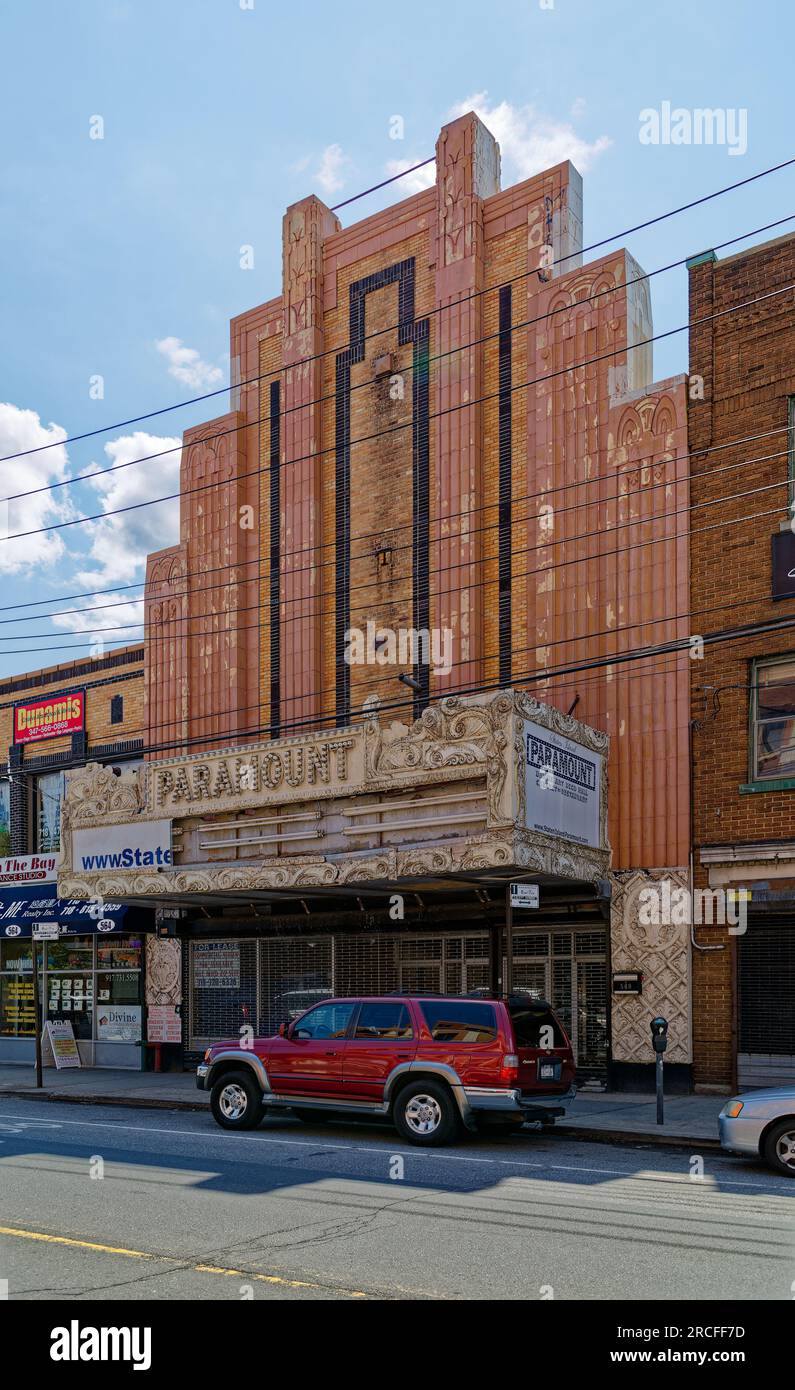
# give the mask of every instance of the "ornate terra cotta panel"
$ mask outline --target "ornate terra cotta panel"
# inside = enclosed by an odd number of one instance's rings
[[[658,1014],[669,1020],[669,1045],[665,1057],[666,1062],[688,1063],[692,1060],[690,988],[690,928],[686,923],[648,924],[640,909],[643,890],[669,880],[672,890],[689,886],[687,874],[681,870],[655,870],[650,872],[640,871],[615,875],[611,911],[612,971],[643,969],[643,995],[612,994],[612,1055],[615,1062],[650,1062],[654,1060],[649,1023]]]

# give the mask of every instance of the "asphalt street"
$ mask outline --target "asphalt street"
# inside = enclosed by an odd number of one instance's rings
[[[286,1116],[243,1134],[227,1134],[202,1114],[37,1102],[0,1097],[0,1275],[10,1299],[466,1299],[791,1299],[795,1278],[795,1183],[760,1166],[727,1155],[588,1143],[532,1132],[495,1140],[465,1138],[454,1148],[427,1151],[405,1148],[390,1128],[337,1123],[306,1126]]]

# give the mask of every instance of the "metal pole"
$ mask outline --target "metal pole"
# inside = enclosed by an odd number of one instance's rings
[[[657,1051],[656,1056],[656,1123],[661,1126],[664,1122],[663,1068],[663,1054]]]
[[[33,1001],[35,1024],[35,1053],[36,1087],[40,1089],[43,1087],[42,1059],[41,1032],[44,1020],[40,1020],[40,999],[38,973],[36,954],[37,943],[32,934],[31,939],[33,975]]]
[[[509,995],[512,993],[513,983],[513,909],[511,901],[511,889],[509,883],[506,888],[505,952],[505,975],[504,992]]]

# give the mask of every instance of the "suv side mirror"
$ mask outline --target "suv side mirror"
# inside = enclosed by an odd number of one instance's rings
[[[289,1023],[285,1022],[281,1022],[278,1027],[278,1035],[281,1037],[287,1037],[289,1028]]]

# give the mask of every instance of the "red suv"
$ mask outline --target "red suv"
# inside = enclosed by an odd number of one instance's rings
[[[483,1128],[506,1132],[520,1127],[525,1120],[549,1122],[563,1114],[576,1093],[573,1051],[562,1025],[547,1002],[518,994],[507,997],[415,996],[397,995],[325,1000],[279,1028],[278,1034],[243,1048],[238,1041],[217,1043],[210,1047],[197,1071],[197,1087],[211,1091],[211,1110],[218,1124],[230,1130],[256,1127],[266,1111],[289,1108],[303,1120],[314,1123],[330,1114],[389,1117],[404,1140],[421,1145],[439,1145],[453,1140],[461,1125],[470,1131]]]

